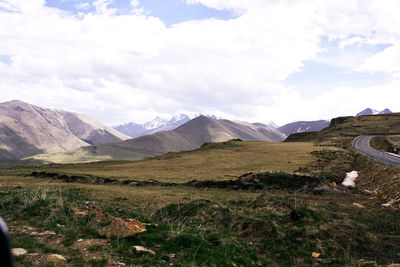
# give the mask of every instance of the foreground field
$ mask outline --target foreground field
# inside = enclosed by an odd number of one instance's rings
[[[374,266],[400,262],[400,232],[398,203],[383,207],[388,198],[398,199],[399,172],[379,164],[355,152],[327,146],[317,146],[312,143],[231,142],[207,144],[198,150],[168,154],[135,162],[107,162],[29,167],[16,167],[0,170],[0,214],[10,226],[13,247],[27,249],[27,254],[15,258],[17,266],[325,266]],[[132,218],[144,223],[147,231],[130,238],[104,237],[98,230],[112,225],[112,218]],[[356,189],[343,188],[340,184],[347,171],[358,170],[360,174]],[[48,256],[55,253],[64,256],[64,264],[50,262]],[[153,252],[137,252],[134,246],[142,246]],[[130,179],[144,182],[124,183]],[[108,180],[109,183],[91,182]],[[255,174],[242,175],[251,172]]]
[[[64,256],[70,266],[134,266],[144,264],[148,266],[296,266],[324,265],[337,266],[374,266],[372,262],[386,264],[400,261],[400,244],[396,236],[400,235],[400,228],[397,222],[398,210],[382,208],[378,199],[358,193],[318,196],[306,194],[290,194],[285,189],[253,192],[179,187],[170,188],[156,187],[128,187],[56,183],[45,180],[36,181],[31,178],[0,177],[0,214],[9,224],[14,247],[25,248],[29,253],[16,258],[17,266],[54,266],[46,259],[49,254],[57,253]],[[96,215],[83,213],[87,208],[119,217],[135,218],[146,224],[147,232],[132,238],[116,238],[106,239],[98,235],[98,230],[109,222],[96,220]],[[138,245],[154,250],[155,256],[145,252],[137,253],[132,247]],[[320,257],[312,257],[313,252],[320,253]],[[365,209],[360,208],[352,203],[363,205]]]
[[[125,179],[144,180],[153,179],[164,182],[172,182],[181,183],[193,180],[216,180],[236,178],[245,173],[250,172],[264,172],[268,171],[275,172],[281,171],[291,173],[317,160],[317,158],[310,152],[330,149],[335,151],[340,149],[332,147],[324,147],[316,146],[311,143],[283,143],[261,142],[237,142],[211,143],[205,146],[201,149],[186,152],[170,153],[156,157],[134,162],[104,162],[79,164],[54,165],[35,168],[16,168],[4,171],[2,173],[13,174],[21,174],[25,175],[37,170],[67,174],[85,174],[103,177],[111,177],[121,179]]]

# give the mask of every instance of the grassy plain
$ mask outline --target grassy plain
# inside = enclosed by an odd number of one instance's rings
[[[193,180],[219,180],[236,178],[245,173],[252,172],[256,173],[261,172],[277,172],[281,171],[291,173],[298,169],[307,165],[316,160],[316,157],[311,154],[312,151],[316,151],[329,149],[334,150],[341,150],[334,147],[326,147],[316,146],[311,143],[286,143],[229,141],[222,143],[211,143],[200,149],[192,151],[171,153],[138,161],[115,161],[78,164],[52,165],[36,168],[32,167],[22,168],[13,168],[2,172],[15,175],[26,175],[33,171],[38,170],[68,174],[85,174],[102,177],[109,177],[123,179],[144,180],[153,179],[164,182],[169,182],[182,183]]]

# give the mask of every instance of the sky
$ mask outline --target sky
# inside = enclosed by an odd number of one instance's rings
[[[112,126],[132,121],[142,123],[158,116],[167,118],[180,113],[193,114],[197,113],[210,114],[229,119],[253,122],[275,122],[280,125],[293,121],[327,119],[339,116],[353,115],[368,107],[378,110],[389,108],[394,111],[400,110],[400,1],[394,0],[137,0],[0,0],[0,102],[17,99],[39,106],[85,113]]]

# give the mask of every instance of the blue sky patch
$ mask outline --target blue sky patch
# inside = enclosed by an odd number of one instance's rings
[[[301,71],[289,75],[283,84],[287,86],[291,86],[299,90],[304,98],[308,98],[331,90],[337,87],[343,86],[355,88],[372,87],[389,81],[390,80],[388,75],[382,72],[372,73],[349,71],[349,69],[335,66],[332,66],[313,61],[306,61]]]
[[[1,62],[7,65],[10,65],[12,61],[11,60],[11,56],[5,55],[0,55],[0,62]]]
[[[140,2],[140,7],[144,7],[145,9],[150,11],[150,14],[159,18],[168,26],[181,22],[192,20],[199,20],[213,18],[217,19],[226,20],[231,19],[236,17],[234,13],[230,11],[226,10],[218,10],[212,9],[200,4],[188,4],[184,1],[180,0],[147,0]]]
[[[325,37],[321,37],[321,42],[320,47],[327,50],[317,55],[316,59],[302,62],[304,65],[301,70],[290,75],[283,81],[284,85],[293,87],[299,90],[304,97],[310,97],[314,95],[326,92],[341,86],[356,88],[370,87],[385,83],[389,81],[391,77],[383,72],[372,73],[356,71],[363,63],[366,58],[384,50],[391,44],[379,44],[375,45],[371,44],[356,43],[348,45],[343,48],[339,48],[340,40],[337,39],[331,40]],[[351,38],[358,36],[349,36]]]
[[[178,23],[191,20],[200,20],[212,18],[226,20],[237,17],[232,11],[226,10],[218,10],[210,8],[200,4],[188,4],[183,0],[141,0],[139,4],[138,8],[143,8],[148,14],[159,18],[168,26]],[[86,13],[95,11],[95,10],[92,4],[95,1],[75,0],[46,0],[46,5],[52,7],[67,11],[76,14],[82,12]],[[119,14],[125,14],[130,12],[132,8],[129,0],[113,0],[108,7],[117,9]],[[85,8],[77,8],[80,6]]]

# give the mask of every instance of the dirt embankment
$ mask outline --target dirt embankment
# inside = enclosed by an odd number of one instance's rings
[[[320,177],[325,180],[339,184],[343,181],[346,176],[346,173],[352,171],[357,171],[359,175],[356,181],[356,188],[373,192],[377,195],[385,199],[400,199],[400,170],[380,163],[352,149],[345,151],[331,151],[327,150],[312,152],[318,158],[315,162],[303,168],[299,169],[299,172],[312,176]]]
[[[84,175],[75,175],[71,176],[63,174],[43,172],[33,172],[29,176],[41,179],[48,179],[71,183],[110,184],[124,186],[184,186],[200,188],[214,188],[230,190],[247,190],[251,191],[260,190],[285,190],[289,192],[298,192],[318,194],[332,192],[342,192],[347,191],[343,188],[320,188],[323,183],[327,184],[327,181],[320,178],[311,176],[285,173],[272,173],[268,172],[264,173],[248,173],[243,175],[236,179],[217,181],[214,180],[202,181],[193,180],[189,182],[177,184],[178,183],[168,183],[162,182],[152,179],[146,181],[124,180],[119,180],[111,178],[107,178]]]
[[[377,136],[373,138],[372,137],[370,144],[373,148],[380,151],[384,151],[394,153],[398,153],[400,148],[400,144],[395,140],[399,137],[383,136]]]

